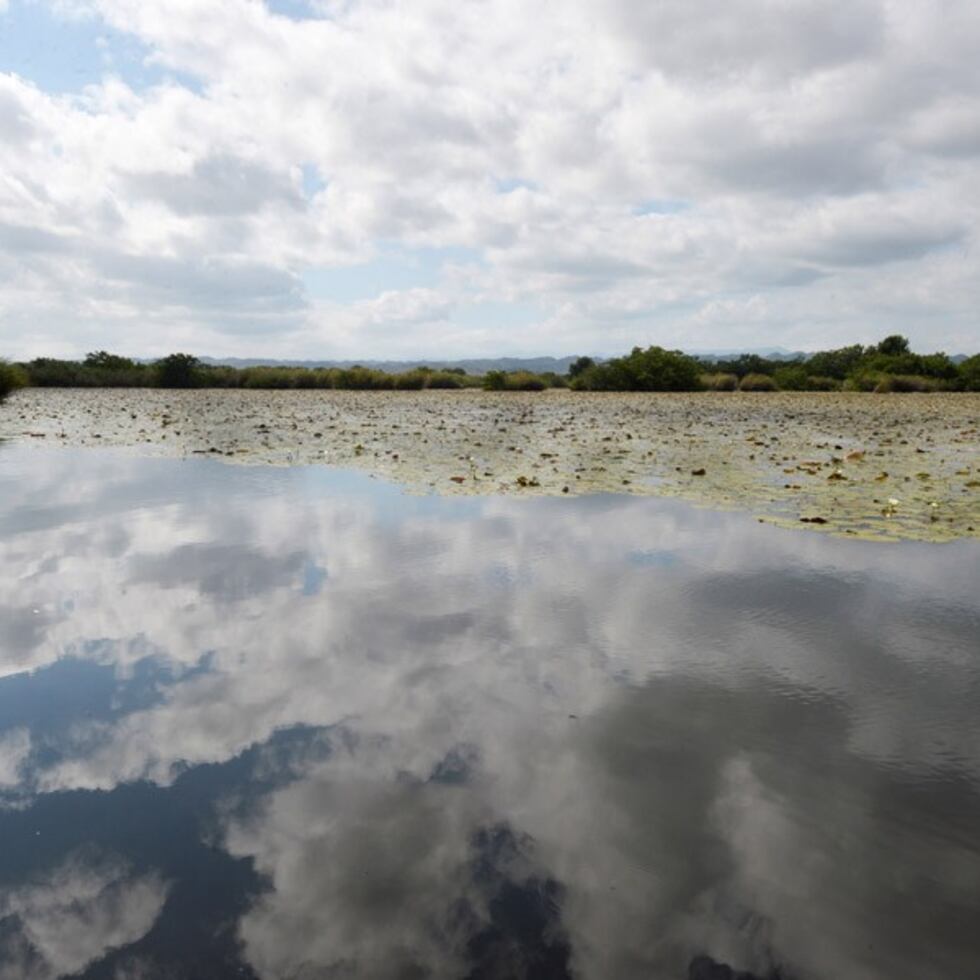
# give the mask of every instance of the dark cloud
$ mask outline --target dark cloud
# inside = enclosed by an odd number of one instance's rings
[[[216,217],[252,214],[262,209],[279,206],[300,209],[305,205],[303,196],[286,174],[275,172],[261,163],[225,155],[214,155],[196,161],[189,173],[147,172],[124,176],[124,186],[137,198],[148,198],[160,201],[177,214]]]
[[[790,4],[768,0],[739,0],[695,6],[680,0],[666,0],[638,6],[624,0],[611,0],[606,6],[615,22],[634,46],[646,65],[690,79],[715,79],[733,74],[756,75],[792,75],[827,69],[876,54],[886,38],[886,19],[880,3],[864,0],[841,6],[810,0]]]

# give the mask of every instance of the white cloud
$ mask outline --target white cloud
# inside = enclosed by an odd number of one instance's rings
[[[142,937],[151,928],[163,905],[167,891],[167,885],[154,874],[134,875],[121,863],[80,852],[34,882],[0,891],[0,917],[5,923],[5,941],[0,954],[0,978],[10,980],[50,980],[78,973],[111,949],[127,945]]]
[[[52,96],[17,76],[0,74],[0,343],[12,355],[83,351],[95,345],[153,355],[182,345],[201,353],[368,356],[549,350],[614,350],[635,342],[728,347],[732,341],[810,346],[904,330],[921,347],[976,348],[978,180],[980,82],[973,67],[980,31],[980,13],[969,0],[865,0],[845,6],[753,0],[702,5],[581,0],[555,8],[495,0],[480,4],[356,2],[318,5],[327,15],[298,21],[273,14],[259,1],[87,0],[80,8],[143,43],[169,80],[139,90],[112,76],[74,96]],[[414,287],[379,282],[373,306],[316,302],[304,293],[303,272],[363,263],[393,243],[403,249],[467,247],[475,258]],[[486,299],[541,307],[537,325],[466,331],[464,312]],[[759,294],[769,315],[747,320],[737,311]],[[641,213],[650,200],[667,201],[669,213]],[[427,315],[405,314],[424,292]],[[304,186],[304,167],[318,174],[317,186]]]
[[[30,733],[27,729],[20,728],[0,733],[0,789],[17,786],[21,779],[20,768],[29,756],[31,745]]]

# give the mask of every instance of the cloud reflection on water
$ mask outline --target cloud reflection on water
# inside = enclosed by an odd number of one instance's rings
[[[250,860],[265,881],[235,926],[252,969],[261,977],[322,975],[453,976],[548,975],[677,977],[699,951],[760,971],[782,962],[796,977],[967,974],[980,954],[969,923],[979,910],[980,866],[968,823],[980,816],[980,728],[976,717],[979,553],[974,544],[874,546],[760,527],[748,518],[638,498],[448,501],[406,497],[378,482],[315,470],[243,470],[218,464],[5,449],[0,552],[5,610],[0,685],[64,688],[57,671],[86,670],[87,695],[60,699],[58,725],[38,706],[0,736],[0,794],[19,809],[148,780],[179,796],[190,776],[259,750],[255,762],[213,794],[207,833],[230,857]],[[262,750],[294,730],[322,747],[289,758]]]
[[[134,875],[125,866],[99,856],[83,852],[70,855],[63,864],[34,881],[0,893],[0,977],[11,980],[45,980],[79,973],[111,949],[128,945],[141,938],[152,926],[164,903],[168,885],[155,874]]]

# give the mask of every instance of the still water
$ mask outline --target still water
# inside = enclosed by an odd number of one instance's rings
[[[868,544],[766,527],[745,514],[719,514],[671,501],[621,497],[517,500],[416,497],[363,475],[317,468],[267,468],[0,445],[0,976],[1,980],[207,978],[672,978],[730,976],[714,963],[785,980],[980,976],[980,545]]]

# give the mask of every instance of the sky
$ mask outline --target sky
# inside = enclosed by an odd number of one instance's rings
[[[619,353],[638,344],[697,350],[770,347],[813,350],[905,333],[915,349],[970,353],[980,350],[980,3],[967,0],[494,0],[0,0],[0,357],[77,356],[99,348],[144,358],[181,350],[201,355],[282,358],[402,358]]]

